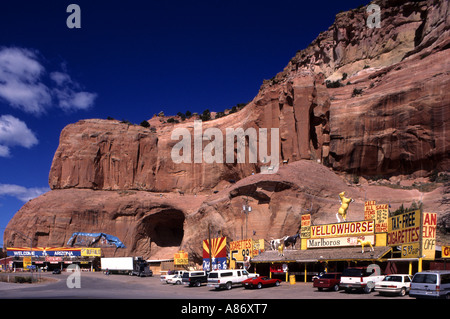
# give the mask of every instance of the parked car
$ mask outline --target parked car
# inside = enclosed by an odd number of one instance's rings
[[[169,279],[178,275],[182,275],[184,273],[188,271],[182,270],[175,270],[177,271],[172,271],[165,275],[161,275],[160,277],[160,281],[163,283],[168,283],[168,281]]]
[[[217,289],[225,288],[228,290],[232,289],[232,285],[243,285],[243,281],[250,278],[259,277],[259,274],[249,273],[243,269],[235,270],[237,269],[230,269],[228,270],[218,270],[210,272],[208,276],[208,286]]]
[[[187,271],[189,272],[184,272],[182,276],[182,283],[185,285],[200,287],[202,283],[207,283],[208,273],[207,271]]]
[[[423,298],[443,298],[450,299],[450,270],[435,270],[433,271],[427,271],[419,272],[415,274],[412,280],[410,292],[410,297]]]
[[[391,275],[387,275],[382,281],[375,283],[375,291],[381,295],[388,294],[397,294],[401,296],[405,296],[410,290],[411,281],[411,277],[406,274],[395,274]]]
[[[256,287],[256,288],[260,289],[264,287],[275,286],[279,286],[282,280],[278,279],[272,279],[266,276],[262,276],[264,277],[259,277],[251,278],[247,279],[242,282],[243,283],[245,288],[252,288]]]
[[[363,290],[366,293],[370,293],[375,286],[375,283],[384,279],[385,276],[381,275],[377,275],[372,272],[368,271],[368,267],[349,267],[343,271],[340,283],[340,287],[345,289],[346,292],[349,292],[353,289]]]
[[[340,282],[342,273],[338,272],[332,272],[330,273],[326,273],[320,276],[315,278],[313,282],[313,287],[317,287],[320,292],[324,289],[330,289],[336,291],[340,290]]]
[[[172,276],[168,279],[167,280],[167,284],[171,284],[178,285],[182,284],[182,276],[181,274],[177,274],[179,275]]]

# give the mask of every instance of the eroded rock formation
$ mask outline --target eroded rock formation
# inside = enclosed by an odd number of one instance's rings
[[[202,123],[203,129],[218,128],[225,134],[226,128],[280,128],[280,170],[275,174],[258,174],[265,163],[175,163],[170,156],[176,142],[171,135],[175,128],[186,128],[192,132],[195,124],[192,119],[175,125],[151,120],[152,129],[106,120],[85,120],[68,126],[62,131],[59,146],[55,154],[49,176],[50,192],[30,201],[14,216],[8,227],[19,230],[32,238],[36,246],[64,246],[73,232],[105,232],[119,237],[128,248],[122,250],[106,249],[105,254],[111,256],[139,255],[148,258],[171,258],[180,247],[187,250],[197,262],[201,255],[201,241],[207,237],[207,228],[211,227],[213,235],[225,235],[232,239],[239,239],[246,236],[266,239],[297,233],[301,214],[310,209],[315,223],[333,222],[339,205],[338,193],[343,191],[356,200],[349,213],[349,220],[363,219],[363,200],[389,201],[394,210],[399,205],[422,200],[427,210],[437,212],[440,220],[448,220],[447,188],[438,183],[427,193],[416,188],[404,189],[363,184],[352,186],[336,173],[348,173],[357,176],[421,176],[450,169],[450,140],[445,134],[450,115],[450,60],[449,1],[419,1],[409,2],[385,0],[375,2],[381,7],[381,28],[369,29],[366,24],[367,13],[365,7],[338,14],[335,23],[308,46],[293,57],[284,70],[270,80],[265,81],[256,97],[241,111],[219,119]],[[26,244],[18,235],[6,230],[4,242],[8,246],[20,246]],[[245,202],[253,207],[246,223],[242,208]]]

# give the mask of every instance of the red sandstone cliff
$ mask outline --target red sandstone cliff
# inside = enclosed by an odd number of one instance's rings
[[[280,161],[290,161],[275,174],[258,174],[263,163],[238,164],[173,163],[170,153],[177,141],[170,140],[173,128],[187,128],[193,131],[193,121],[158,125],[156,132],[139,126],[104,120],[86,120],[67,126],[61,133],[60,144],[55,154],[49,176],[50,192],[27,203],[14,217],[8,226],[21,231],[34,239],[35,244],[41,246],[65,245],[72,232],[105,232],[119,237],[128,249],[106,252],[112,255],[140,255],[153,258],[169,258],[180,246],[186,249],[198,260],[208,224],[213,226],[214,235],[223,234],[235,239],[241,238],[243,219],[242,204],[247,199],[254,209],[249,216],[249,236],[255,231],[255,238],[276,237],[297,232],[301,211],[312,206],[313,219],[318,223],[333,222],[339,203],[337,195],[343,189],[357,201],[350,209],[350,220],[362,219],[363,199],[390,201],[393,207],[422,199],[427,209],[438,213],[441,219],[448,215],[448,188],[438,183],[431,192],[420,193],[418,189],[395,189],[363,183],[358,186],[350,186],[335,172],[344,172],[360,176],[390,176],[396,187],[402,187],[400,180],[411,174],[415,177],[428,174],[434,170],[448,171],[450,167],[448,152],[450,140],[445,133],[450,114],[449,1],[408,2],[388,0],[375,2],[381,6],[381,29],[371,29],[366,26],[366,7],[338,14],[335,23],[315,39],[309,47],[297,53],[282,72],[263,84],[257,96],[240,112],[203,123],[203,130],[214,126],[225,132],[226,128],[280,128]],[[9,246],[23,246],[22,239],[6,230],[4,243]],[[343,85],[336,88],[327,88],[327,81],[338,81]]]

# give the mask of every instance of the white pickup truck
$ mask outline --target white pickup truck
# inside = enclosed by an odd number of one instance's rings
[[[373,264],[368,267],[350,267],[344,270],[342,274],[341,279],[339,286],[345,289],[346,292],[349,292],[353,289],[358,289],[362,290],[366,293],[370,293],[374,288],[376,282],[383,280],[385,276],[381,275],[381,271],[378,265]]]
[[[249,273],[243,269],[230,269],[228,270],[218,270],[210,272],[208,276],[208,281],[207,285],[216,289],[225,288],[230,291],[233,285],[243,285],[243,281],[250,278],[259,277],[259,274],[253,273]]]

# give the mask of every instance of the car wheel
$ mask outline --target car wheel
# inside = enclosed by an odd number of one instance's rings
[[[232,288],[232,283],[231,282],[227,282],[226,284],[226,288],[227,290],[231,290]]]
[[[333,290],[335,291],[339,291],[339,286],[337,283],[335,286],[334,284]]]
[[[275,286],[278,286],[276,287],[280,286],[280,282],[278,281],[276,281]]]
[[[201,284],[198,280],[195,284],[196,287],[200,287],[201,285]]]
[[[406,295],[406,288],[402,288],[399,294],[401,295],[399,296],[403,296],[402,297]]]
[[[370,293],[372,289],[368,286],[367,286],[365,287],[364,288],[364,293],[369,294]]]
[[[261,289],[262,288],[262,284],[260,283],[258,283],[257,286],[258,289]]]

